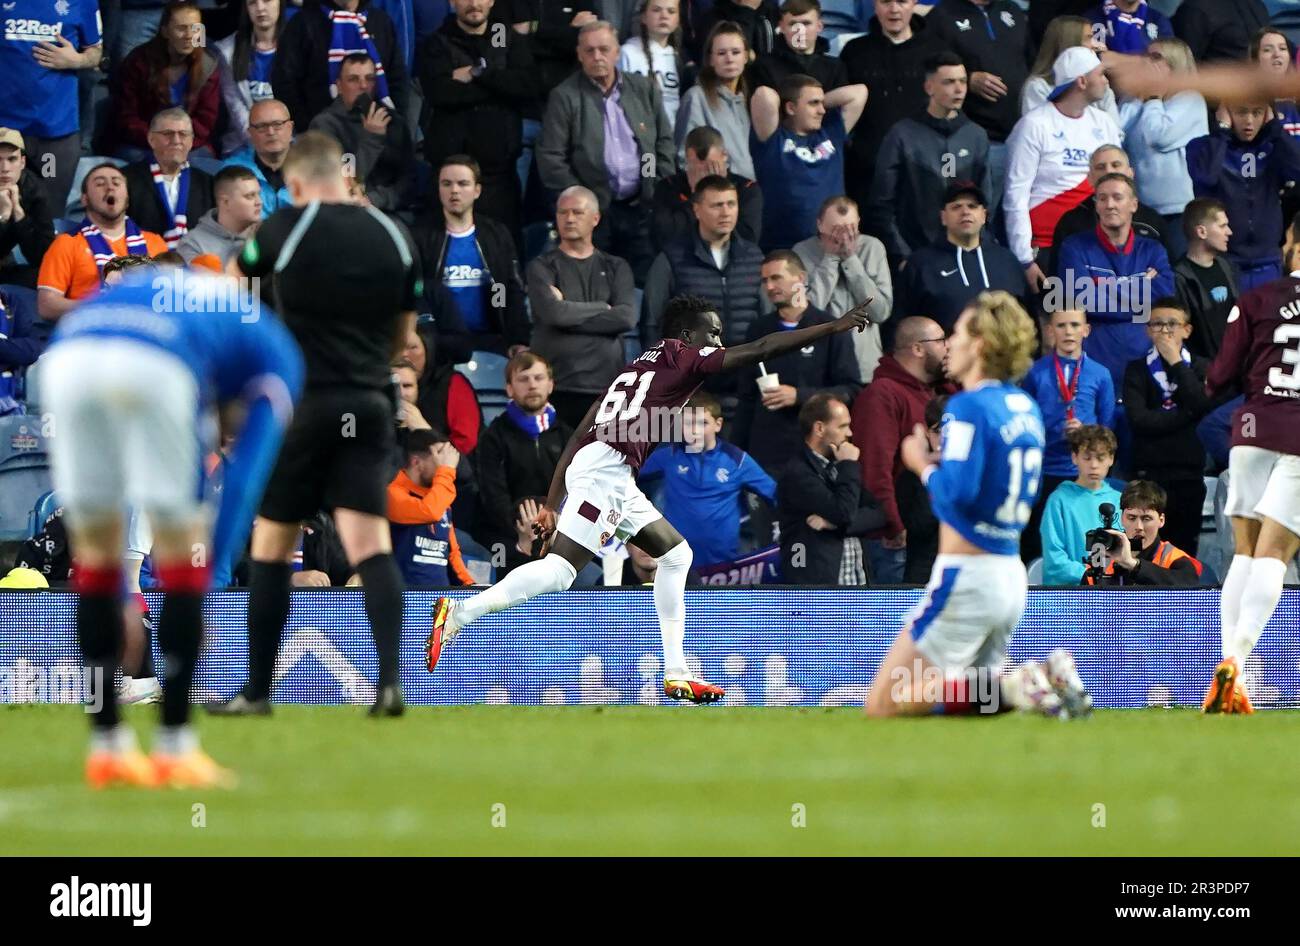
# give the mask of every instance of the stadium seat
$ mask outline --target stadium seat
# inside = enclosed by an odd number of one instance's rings
[[[84,179],[92,168],[104,163],[111,163],[119,167],[123,167],[129,162],[115,157],[91,155],[80,157],[73,179],[64,213],[67,216],[80,221],[84,215],[85,211],[81,196],[81,189]]]
[[[222,170],[225,165],[223,161],[219,159],[196,154],[190,154],[189,161],[191,165],[208,174],[213,177]]]
[[[1220,580],[1214,569],[1209,565],[1202,562],[1202,571],[1199,577],[1199,585],[1204,586],[1219,586]]]
[[[58,501],[53,490],[49,490],[40,496],[29,514],[28,531],[28,538],[34,538],[41,530],[48,519],[54,514],[58,507]]]
[[[1027,568],[1028,583],[1030,586],[1041,585],[1043,573],[1043,559],[1039,557],[1030,562]]]
[[[29,416],[18,415],[0,418],[0,541],[23,540],[27,535],[30,516],[38,499],[51,489],[47,444],[37,419]]]
[[[508,360],[503,356],[492,352],[476,351],[472,353],[469,361],[456,367],[471,383],[475,391],[481,396],[485,393],[505,393],[505,367]]]

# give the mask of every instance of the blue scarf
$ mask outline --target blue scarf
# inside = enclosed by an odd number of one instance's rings
[[[104,266],[117,255],[99,229],[86,216],[80,226],[79,231],[91,250],[98,270],[102,276]],[[148,256],[147,244],[138,227],[128,216],[125,220],[125,238],[128,255],[135,256]]]
[[[190,166],[188,162],[182,164],[179,175],[177,203],[174,209],[170,203],[160,164],[151,161],[150,168],[155,186],[166,215],[166,229],[162,235],[169,248],[174,248],[188,231],[187,213],[190,179]]]
[[[376,48],[365,27],[367,14],[334,9],[326,12],[331,24],[331,45],[328,53],[329,67],[330,95],[332,99],[338,97],[337,80],[344,56],[354,53],[366,53],[375,64],[376,76],[375,86],[377,99],[391,110],[395,107],[390,97],[383,64]]]
[[[1154,346],[1148,353],[1146,359],[1147,367],[1153,379],[1163,393],[1161,409],[1165,411],[1171,411],[1177,408],[1172,394],[1177,390],[1177,384],[1170,382],[1165,369],[1163,360]],[[1191,365],[1191,358],[1188,350],[1184,347],[1181,351],[1181,358],[1184,364]]]
[[[511,421],[532,439],[537,440],[541,433],[553,427],[555,422],[556,411],[551,405],[547,404],[539,415],[528,414],[513,401],[506,405],[505,413]]]

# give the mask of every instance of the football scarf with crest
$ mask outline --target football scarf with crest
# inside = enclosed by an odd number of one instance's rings
[[[1161,410],[1170,411],[1177,409],[1173,396],[1178,386],[1169,380],[1163,361],[1156,348],[1152,346],[1146,358],[1147,368],[1162,394]],[[1185,347],[1180,350],[1183,363],[1190,366],[1191,360],[1189,351]]]

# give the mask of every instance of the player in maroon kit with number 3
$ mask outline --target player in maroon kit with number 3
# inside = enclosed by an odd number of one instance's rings
[[[1236,550],[1221,589],[1222,662],[1217,667],[1202,707],[1205,712],[1250,713],[1254,711],[1240,681],[1240,673],[1280,600],[1287,562],[1300,550],[1300,271],[1300,251],[1293,223],[1282,258],[1291,274],[1243,294],[1229,314],[1221,350],[1206,374],[1211,392],[1241,381],[1246,400],[1233,416],[1229,462],[1230,482],[1225,511],[1231,518]]]
[[[550,542],[549,553],[510,572],[502,581],[462,602],[440,597],[434,609],[434,629],[427,642],[427,667],[432,672],[443,649],[472,621],[547,593],[565,590],[611,536],[618,536],[657,560],[653,595],[663,643],[665,692],[670,698],[698,703],[714,702],[725,696],[722,688],[690,675],[684,653],[685,619],[684,591],[692,554],[689,546],[636,486],[636,473],[655,445],[680,438],[682,408],[709,375],[749,366],[813,343],[827,335],[866,327],[869,300],[833,322],[773,334],[730,349],[721,348],[722,322],[713,305],[700,297],[678,296],[666,305],[663,320],[665,339],[629,363],[588,411],[560,459],[545,506],[534,519],[534,532]]]

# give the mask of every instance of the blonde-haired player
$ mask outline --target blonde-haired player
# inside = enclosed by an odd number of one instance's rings
[[[1091,703],[1067,651],[1054,651],[1045,666],[1030,661],[1006,678],[998,678],[1008,643],[1022,615],[1027,599],[1027,574],[1019,555],[1020,534],[1029,520],[1040,483],[1044,437],[1041,413],[1032,398],[1013,383],[1030,368],[1036,346],[1035,328],[1029,316],[1009,292],[983,292],[962,313],[949,340],[948,372],[964,389],[949,400],[943,419],[941,450],[935,453],[920,425],[902,444],[902,462],[926,484],[940,527],[939,551],[925,595],[910,613],[874,679],[866,701],[867,716],[986,712],[1011,707],[1063,716],[1086,712]]]

